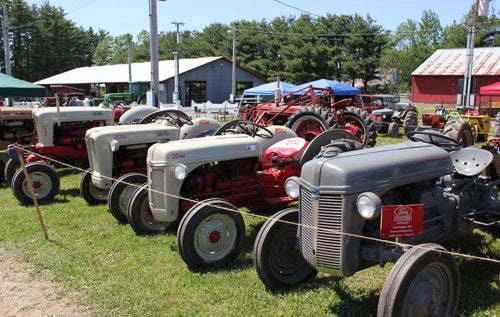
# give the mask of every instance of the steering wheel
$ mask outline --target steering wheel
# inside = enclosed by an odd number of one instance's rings
[[[263,126],[257,124],[251,121],[249,121],[241,120],[236,123],[237,127],[239,128],[252,137],[257,136],[265,139],[269,139],[273,138],[273,134],[270,130]]]
[[[185,125],[183,124],[189,125],[193,125],[193,123],[189,117],[180,113],[169,111],[162,116],[170,123],[170,124],[180,126],[178,127]]]
[[[406,134],[408,138],[412,141],[416,142],[418,141],[427,143],[435,145],[449,152],[459,150],[463,148],[462,144],[457,140],[438,132],[431,130],[420,130],[422,131],[414,130],[416,131],[411,131]],[[421,137],[426,136],[427,138]]]

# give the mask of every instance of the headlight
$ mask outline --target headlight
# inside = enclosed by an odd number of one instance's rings
[[[173,169],[173,173],[174,177],[178,180],[184,180],[187,176],[187,167],[181,164],[177,164],[179,165],[175,165]]]
[[[380,214],[381,210],[381,201],[379,197],[375,194],[371,192],[366,192],[359,195],[356,203],[359,214],[365,219],[370,220],[377,218]]]
[[[285,191],[290,198],[296,199],[299,197],[300,189],[299,183],[297,181],[295,177],[290,177],[292,178],[288,178],[285,183]]]
[[[116,152],[119,149],[120,145],[119,141],[118,141],[115,139],[113,139],[110,144],[111,150],[112,152]]]

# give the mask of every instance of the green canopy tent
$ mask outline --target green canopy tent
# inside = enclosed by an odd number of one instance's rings
[[[29,82],[25,81],[0,73],[0,96],[9,97],[39,97],[46,96],[46,92],[45,87],[33,84]]]

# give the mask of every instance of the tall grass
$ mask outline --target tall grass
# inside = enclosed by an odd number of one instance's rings
[[[92,307],[92,316],[258,316],[375,316],[378,298],[385,277],[391,265],[383,267],[376,266],[363,270],[348,278],[340,278],[323,275],[288,292],[276,294],[266,291],[253,269],[251,257],[253,241],[264,220],[245,213],[246,235],[243,250],[236,260],[225,267],[214,267],[196,271],[189,270],[179,256],[176,243],[175,231],[163,235],[149,236],[136,236],[130,226],[118,224],[109,213],[106,206],[88,206],[79,194],[80,172],[66,168],[57,170],[61,176],[61,191],[54,202],[41,207],[50,240],[45,239],[34,208],[21,206],[13,196],[11,189],[3,183],[0,189],[0,246],[13,252],[19,260],[31,263],[38,275],[49,271],[54,280],[65,285],[65,291],[78,291],[81,295],[80,304]],[[459,311],[459,316],[500,316],[500,265],[492,263],[458,257],[462,283]],[[498,233],[476,230],[472,235],[451,240],[445,245],[448,249],[479,256],[500,259],[500,237]],[[384,136],[379,136],[379,142],[393,142]]]

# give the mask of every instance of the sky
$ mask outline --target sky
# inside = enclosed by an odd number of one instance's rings
[[[436,13],[443,27],[450,25],[454,22],[460,23],[474,4],[475,0],[353,0],[349,1],[329,0],[246,0],[157,0],[157,9],[158,31],[163,32],[177,31],[175,23],[185,23],[180,26],[180,31],[187,30],[194,30],[201,31],[206,27],[216,22],[230,25],[232,21],[239,20],[271,21],[276,17],[287,16],[298,16],[303,13],[309,13],[312,17],[324,16],[329,13],[339,15],[348,15],[357,14],[363,17],[369,15],[386,30],[396,31],[397,26],[409,19],[420,21],[424,10],[430,10]],[[150,31],[149,2],[155,0],[25,0],[30,4],[41,6],[44,2],[48,2],[53,6],[64,8],[67,18],[85,29],[92,27],[95,31],[102,29],[109,32],[110,36],[117,36],[129,33],[135,36],[142,30]],[[496,5],[499,0],[491,0],[490,11],[498,12]]]

